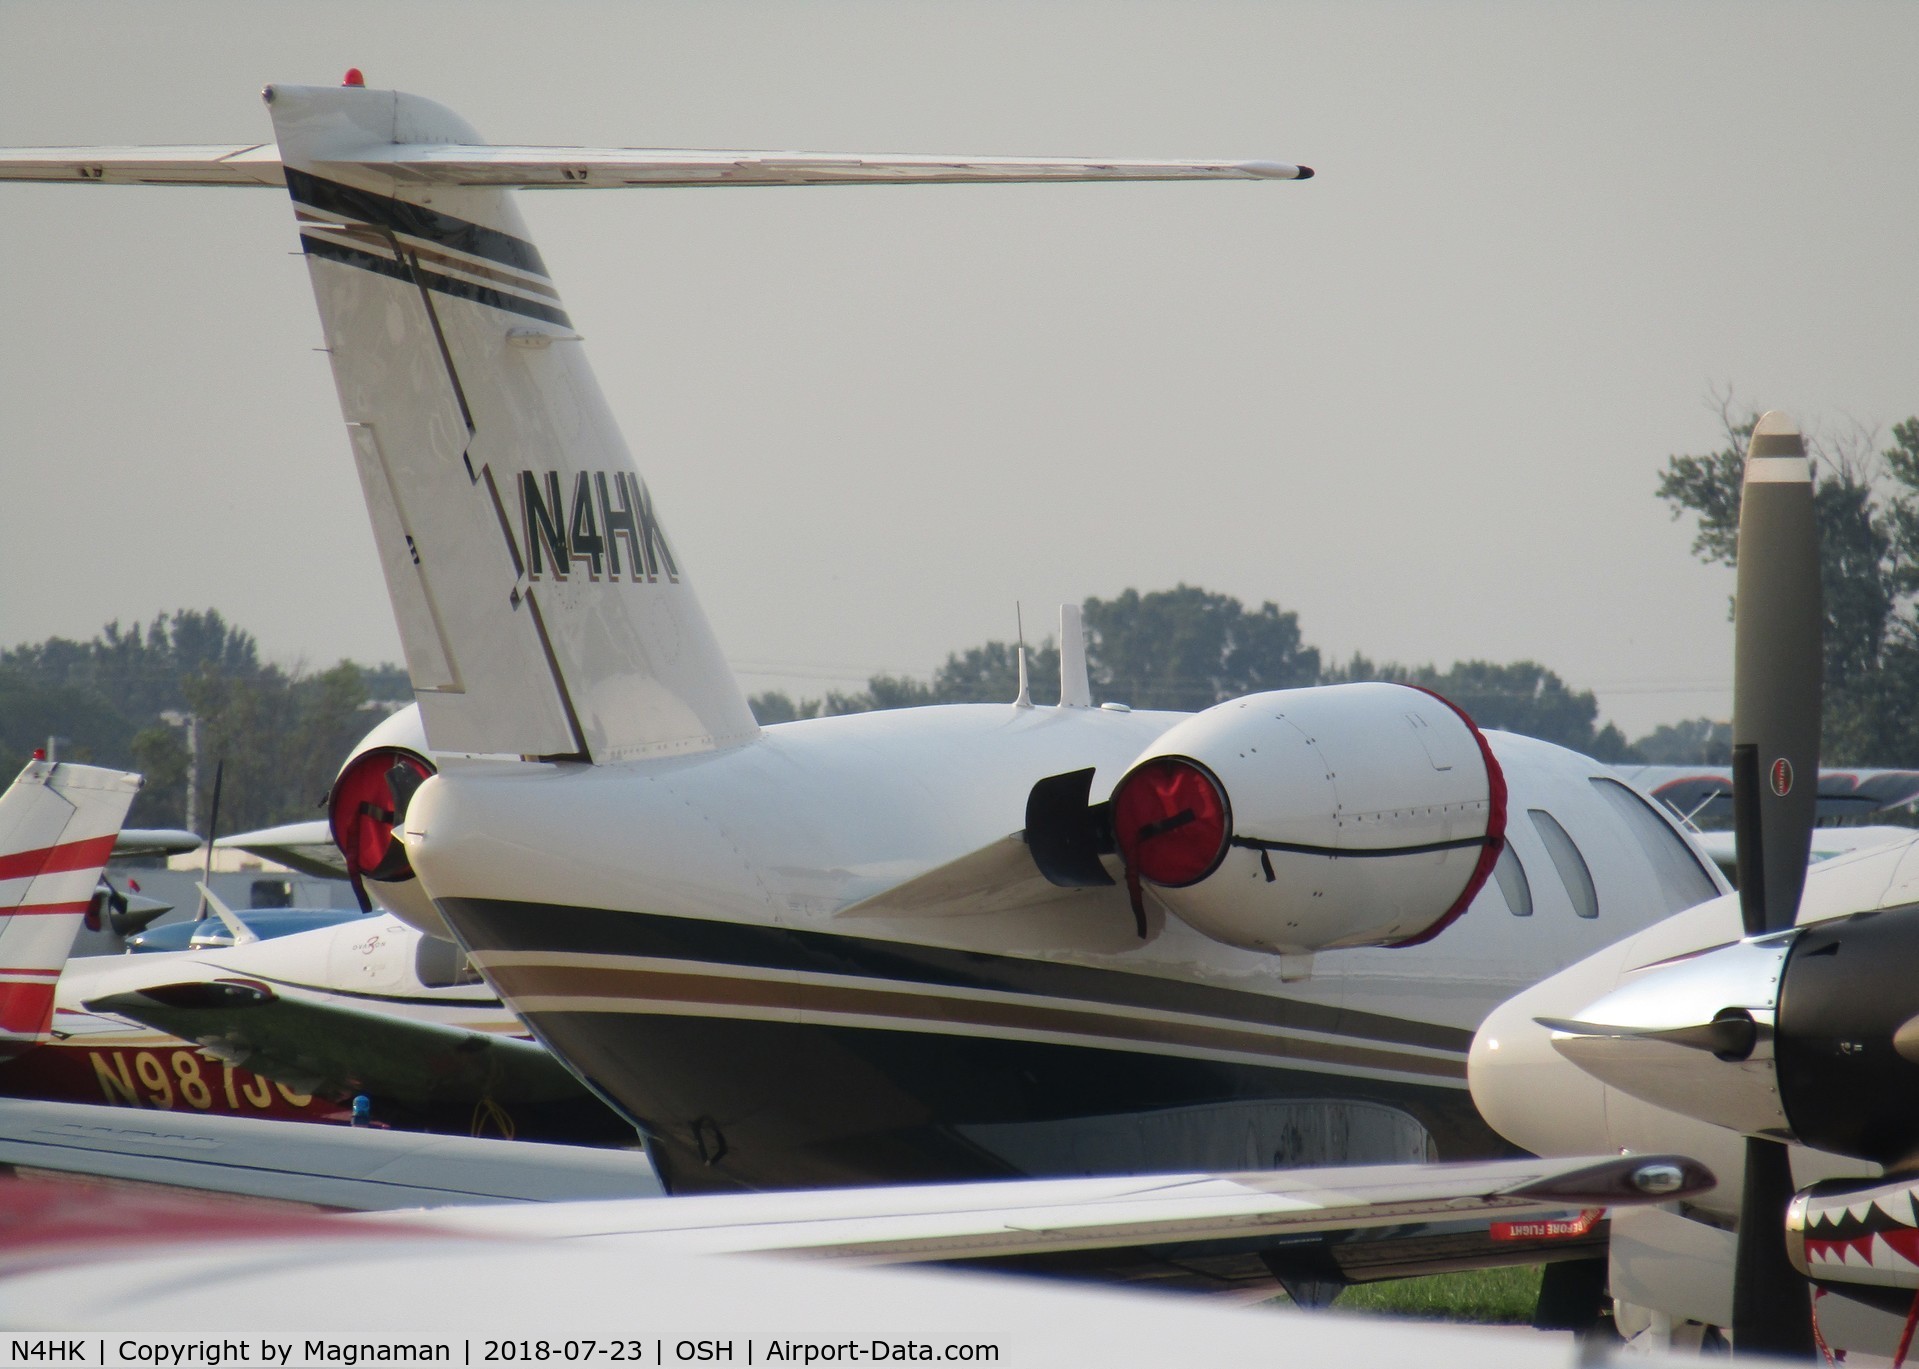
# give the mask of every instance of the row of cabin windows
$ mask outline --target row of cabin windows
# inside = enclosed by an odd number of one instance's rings
[[[1651,867],[1663,904],[1662,914],[1669,914],[1716,896],[1719,890],[1695,853],[1647,801],[1624,784],[1606,777],[1589,777],[1589,782],[1632,834]],[[1590,919],[1599,916],[1598,895],[1589,868],[1571,835],[1546,810],[1526,810],[1577,916]],[[1495,865],[1494,877],[1513,916],[1533,915],[1531,885],[1516,851],[1509,841]]]

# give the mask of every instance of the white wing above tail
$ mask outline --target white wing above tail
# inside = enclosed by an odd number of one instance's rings
[[[938,184],[1227,179],[1286,180],[1311,178],[1311,168],[1278,162],[951,156],[775,151],[675,150],[451,144],[391,144],[363,149],[333,165],[371,170],[411,183],[529,189],[660,188],[724,185]],[[279,151],[271,145],[190,146],[63,147],[0,149],[0,180],[213,186],[285,186]]]
[[[93,767],[37,760],[30,762],[0,798],[0,1057],[47,1038],[56,984],[140,780],[138,775]]]

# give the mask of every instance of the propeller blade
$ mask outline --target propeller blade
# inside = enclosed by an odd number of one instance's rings
[[[1748,1137],[1746,1142],[1743,1184],[1734,1267],[1733,1334],[1735,1355],[1812,1359],[1816,1352],[1812,1326],[1809,1285],[1792,1265],[1785,1240],[1787,1209],[1796,1193],[1785,1144]]]
[[[1823,606],[1810,466],[1798,427],[1784,414],[1768,411],[1755,425],[1748,449],[1743,482],[1737,557],[1733,744],[1734,818],[1743,927],[1748,938],[1794,927],[1805,880],[1816,807],[1823,672]],[[1796,1192],[1785,1144],[1748,1136],[1735,1252],[1733,1338],[1737,1354],[1812,1358],[1815,1349],[1808,1286],[1791,1264],[1786,1237],[1787,1210]]]
[[[202,880],[199,885],[203,895],[195,920],[202,921],[209,917],[209,908],[205,895],[211,879],[214,854],[214,844],[218,834],[217,824],[223,783],[224,758],[217,762],[208,819],[208,830],[206,854]]]
[[[1748,936],[1793,926],[1806,873],[1817,794],[1823,660],[1822,635],[1823,613],[1817,533],[1814,525],[1810,466],[1798,427],[1783,414],[1768,411],[1755,425],[1747,453],[1739,528],[1735,611],[1734,748],[1734,801],[1742,916]]]

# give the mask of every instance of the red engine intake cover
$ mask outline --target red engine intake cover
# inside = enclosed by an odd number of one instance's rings
[[[345,858],[350,873],[377,881],[392,882],[413,877],[403,846],[392,834],[404,810],[394,791],[392,773],[397,765],[422,781],[436,773],[430,761],[402,748],[378,747],[356,756],[337,778],[329,797],[329,824],[333,838]]]
[[[1128,773],[1113,794],[1112,807],[1115,840],[1125,864],[1145,879],[1163,887],[1184,887],[1203,879],[1216,868],[1226,852],[1231,830],[1231,814],[1223,789],[1209,770],[1185,757],[1163,757],[1146,762]]]

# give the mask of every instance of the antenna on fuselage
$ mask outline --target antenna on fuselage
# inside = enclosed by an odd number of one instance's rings
[[[1016,657],[1018,681],[1017,695],[1013,706],[1017,709],[1031,709],[1033,705],[1030,694],[1026,648],[1023,636],[1023,616],[1019,602],[1016,599]]]
[[[1081,605],[1066,602],[1060,606],[1060,707],[1091,708],[1092,700],[1086,656]]]

